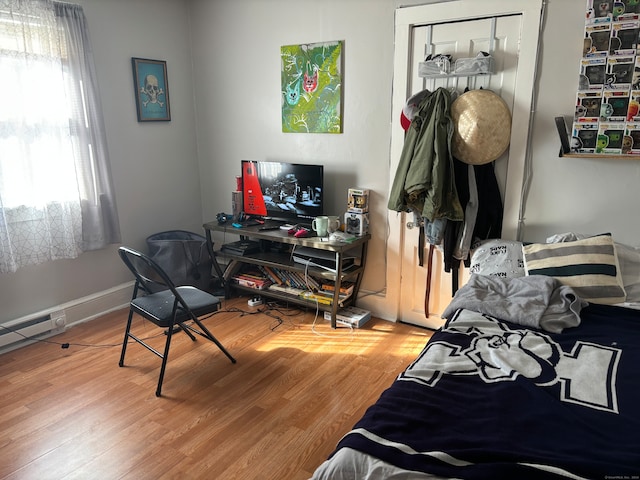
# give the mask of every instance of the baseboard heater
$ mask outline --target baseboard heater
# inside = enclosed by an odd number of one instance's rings
[[[0,353],[4,353],[41,339],[46,338],[64,332],[66,324],[66,316],[64,310],[57,310],[49,312],[42,312],[0,324]]]

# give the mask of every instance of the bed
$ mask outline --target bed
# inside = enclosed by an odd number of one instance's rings
[[[419,355],[400,375],[339,442],[331,456],[315,472],[312,480],[371,479],[573,479],[640,478],[640,309],[640,250],[615,243],[610,234],[583,238],[563,237],[557,242],[526,245],[500,241],[485,249],[494,248],[508,274],[496,275],[495,264],[475,270],[467,284],[460,288],[443,314],[448,321],[434,334]]]

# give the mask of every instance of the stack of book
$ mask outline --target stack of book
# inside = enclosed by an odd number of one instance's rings
[[[293,287],[286,286],[286,285],[273,284],[269,286],[269,290],[288,294],[289,295],[298,296],[302,295],[305,291],[305,290]]]
[[[334,301],[334,292],[335,286],[332,284],[321,284],[321,288],[312,292],[304,292],[303,298],[309,300],[316,301],[321,304],[328,305],[332,305]],[[352,295],[354,287],[353,283],[346,286],[341,285],[340,292],[338,298],[338,303],[340,306],[344,305],[344,301]]]
[[[317,301],[320,303],[327,305],[332,305],[334,300],[335,284],[333,283],[321,283],[320,288],[316,291],[314,291],[312,296],[310,295],[304,298]],[[345,300],[349,298],[353,293],[355,283],[346,281],[341,283],[339,296],[338,297],[338,301],[339,305],[343,305]]]
[[[273,285],[277,285],[291,287],[303,290],[316,290],[320,289],[320,284],[314,277],[297,272],[274,267],[260,266],[261,271],[266,277],[270,279]]]
[[[280,268],[257,265],[248,270],[237,273],[231,277],[232,281],[242,286],[259,290],[267,289],[288,294],[326,305],[332,305],[334,301],[335,282],[320,281],[308,275]],[[355,283],[347,281],[341,282],[338,304],[340,305],[353,294]]]
[[[340,286],[340,296],[350,296],[353,292],[355,286],[355,282],[343,281]],[[335,283],[330,282],[320,284],[323,291],[333,293],[335,290]]]
[[[270,279],[264,276],[259,272],[249,271],[251,272],[241,272],[236,274],[231,277],[233,281],[239,285],[250,288],[261,290],[268,288],[272,283]]]
[[[310,301],[314,301],[320,304],[325,305],[333,305],[333,296],[320,291],[313,292],[309,291],[306,291],[299,295],[300,297]]]

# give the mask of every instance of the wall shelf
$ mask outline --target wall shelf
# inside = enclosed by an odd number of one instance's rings
[[[634,160],[640,160],[640,155],[609,154],[603,154],[581,153],[564,153],[561,149],[558,157],[577,158],[584,158],[607,159],[611,159]]]

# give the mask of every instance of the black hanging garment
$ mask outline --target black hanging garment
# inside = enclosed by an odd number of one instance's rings
[[[471,166],[454,159],[456,185],[463,208],[467,209],[470,201],[478,202],[473,215],[466,215],[464,221],[452,223],[451,228],[447,228],[443,242],[444,258],[444,267],[446,272],[452,272],[452,294],[457,291],[459,284],[458,273],[461,260],[467,268],[470,264],[470,252],[469,247],[480,241],[492,238],[500,238],[502,228],[503,206],[500,192],[494,169],[494,162]],[[463,229],[467,229],[467,233],[472,232],[471,242],[466,244],[466,248],[461,248],[460,241]]]
[[[474,240],[477,241],[495,238],[500,238],[502,233],[503,211],[503,204],[494,169],[494,162],[486,164],[474,166],[478,196],[479,205],[478,212],[474,229]],[[470,257],[465,260],[465,265],[469,266]]]

